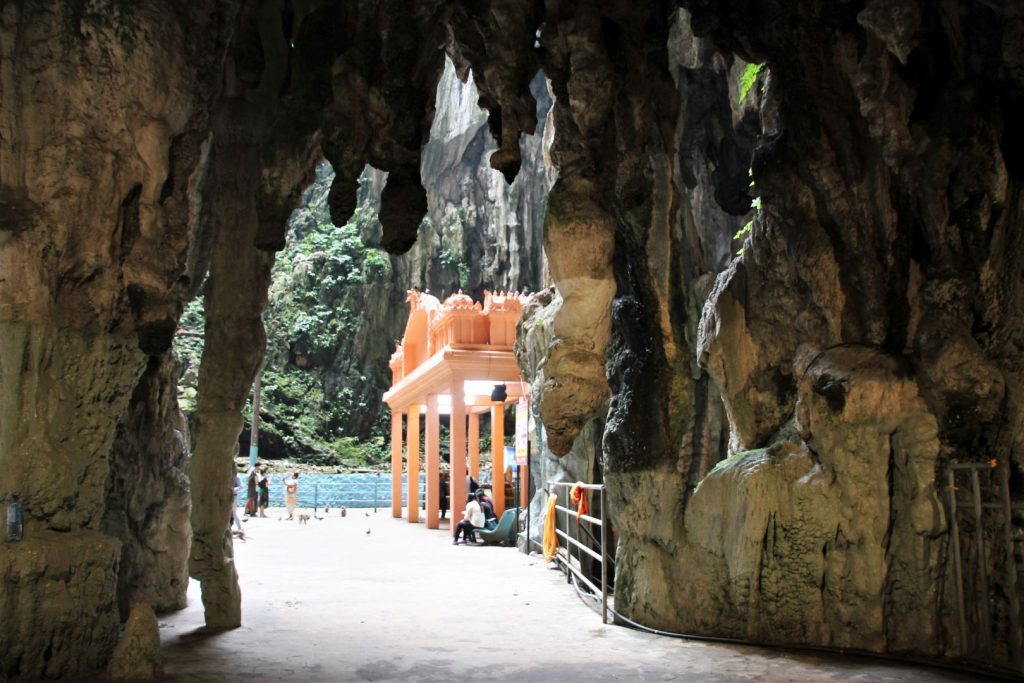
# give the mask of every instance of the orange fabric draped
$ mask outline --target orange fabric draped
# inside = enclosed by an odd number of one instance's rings
[[[557,502],[557,496],[552,494],[548,498],[544,523],[543,546],[544,555],[546,562],[552,562],[557,554],[558,546],[558,542],[556,530],[556,513],[555,506]]]
[[[580,516],[589,514],[588,501],[586,491],[583,487],[583,482],[578,481],[572,488],[570,492],[570,497],[573,504],[577,509],[577,520],[579,520]]]

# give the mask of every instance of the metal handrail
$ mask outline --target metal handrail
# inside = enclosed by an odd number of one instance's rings
[[[567,582],[571,583],[574,576],[596,594],[600,592],[602,623],[608,623],[609,610],[608,605],[609,592],[608,579],[608,561],[615,562],[606,551],[608,544],[607,527],[603,519],[587,514],[578,514],[577,510],[558,504],[557,499],[554,508],[556,537],[565,540],[564,548],[560,541],[555,559],[561,565],[566,573]],[[600,563],[600,587],[594,584],[582,571],[583,552]],[[602,517],[607,514],[606,487],[602,484],[579,484],[580,488],[587,492],[596,491],[599,495],[599,507]],[[598,544],[599,548],[595,551],[570,534],[570,515],[575,516],[578,530],[586,532],[589,537]],[[547,490],[557,497],[556,488],[570,489],[577,486],[577,482],[560,482],[548,481]],[[599,539],[588,528],[581,526],[582,522],[600,529]],[[559,529],[559,520],[564,514],[565,530]],[[572,548],[577,548],[574,566]]]
[[[602,559],[600,554],[581,543],[564,532],[556,528],[556,534],[562,538],[566,539],[567,543],[571,543],[580,550],[584,552],[600,562]]]
[[[373,508],[390,507],[391,501],[390,478],[381,477],[379,481],[374,481],[372,485],[365,482],[350,482],[340,481],[307,483],[300,481],[297,504],[301,508],[311,508],[315,511],[325,506],[336,507],[346,506],[352,508]],[[271,507],[284,505],[283,497],[279,491],[273,491],[270,497]],[[401,500],[403,505],[407,505],[408,495],[408,482],[403,480]],[[425,500],[426,490],[426,483],[420,480],[417,487],[420,501]],[[245,490],[238,493],[236,501],[238,505],[245,505]]]

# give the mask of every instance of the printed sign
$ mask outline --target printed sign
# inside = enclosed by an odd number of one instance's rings
[[[516,405],[515,413],[516,445],[515,461],[518,466],[527,466],[528,448],[528,405],[525,398],[520,398]]]

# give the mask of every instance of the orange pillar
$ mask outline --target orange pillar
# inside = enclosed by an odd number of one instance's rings
[[[463,385],[462,378],[455,377],[452,383],[450,424],[450,507],[453,513],[451,518],[456,522],[461,519],[461,515],[456,515],[465,509],[467,498],[466,435],[466,424]]]
[[[493,470],[493,479],[495,484],[494,493],[492,500],[495,514],[500,517],[505,508],[505,502],[504,473],[505,469],[504,458],[504,404],[499,404],[492,407],[491,412],[492,462]]]
[[[427,396],[427,405],[425,431],[426,472],[426,527],[432,529],[439,529],[439,434],[438,395],[432,394]]]
[[[392,409],[391,442],[391,455],[392,485],[391,489],[392,513],[393,517],[400,518],[402,513],[402,502],[401,498],[402,484],[402,464],[403,460],[402,453],[402,410]]]
[[[529,469],[528,465],[523,465],[519,467],[520,495],[520,507],[529,507],[529,486],[530,482],[529,477]]]
[[[475,478],[479,483],[480,479],[480,458],[479,413],[469,413],[468,439],[469,461],[469,474]]]
[[[520,495],[520,499],[519,503],[520,507],[528,507],[530,498],[529,493],[530,488],[529,457],[527,457],[527,464],[520,466],[518,471],[519,477]],[[527,439],[527,453],[529,454],[529,447],[530,439],[529,426],[532,414],[529,399],[527,399],[527,425],[524,427],[528,430]],[[519,427],[517,424],[517,432]]]
[[[407,470],[408,474],[407,495],[407,510],[409,523],[417,523],[419,519],[420,500],[419,491],[420,457],[420,410],[418,405],[411,405],[408,409],[407,432]]]

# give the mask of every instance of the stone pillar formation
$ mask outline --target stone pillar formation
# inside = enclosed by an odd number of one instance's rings
[[[216,93],[226,25],[232,22],[235,8],[224,6],[194,17],[172,3],[150,5],[117,17],[91,17],[64,3],[24,2],[0,6],[0,466],[4,473],[4,494],[17,493],[24,506],[25,540],[0,548],[0,678],[35,678],[89,673],[105,663],[117,639],[120,601],[145,598],[160,610],[180,605],[180,570],[188,547],[187,510],[173,457],[177,424],[173,370],[165,365],[175,325],[195,273],[187,254],[205,230],[189,205],[188,180],[203,171],[202,149],[211,100]],[[147,528],[154,533],[152,550],[138,539]]]
[[[214,219],[217,227],[206,293],[206,323],[204,351],[200,368],[195,427],[195,449],[192,461],[193,497],[192,525],[194,537],[189,572],[201,582],[207,627],[215,629],[234,628],[241,624],[241,599],[234,564],[229,524],[234,468],[233,457],[243,425],[242,411],[256,373],[262,362],[265,339],[261,315],[265,307],[273,256],[254,245],[258,223],[252,190],[258,166],[251,140],[242,139],[216,148],[214,160],[218,201]]]

